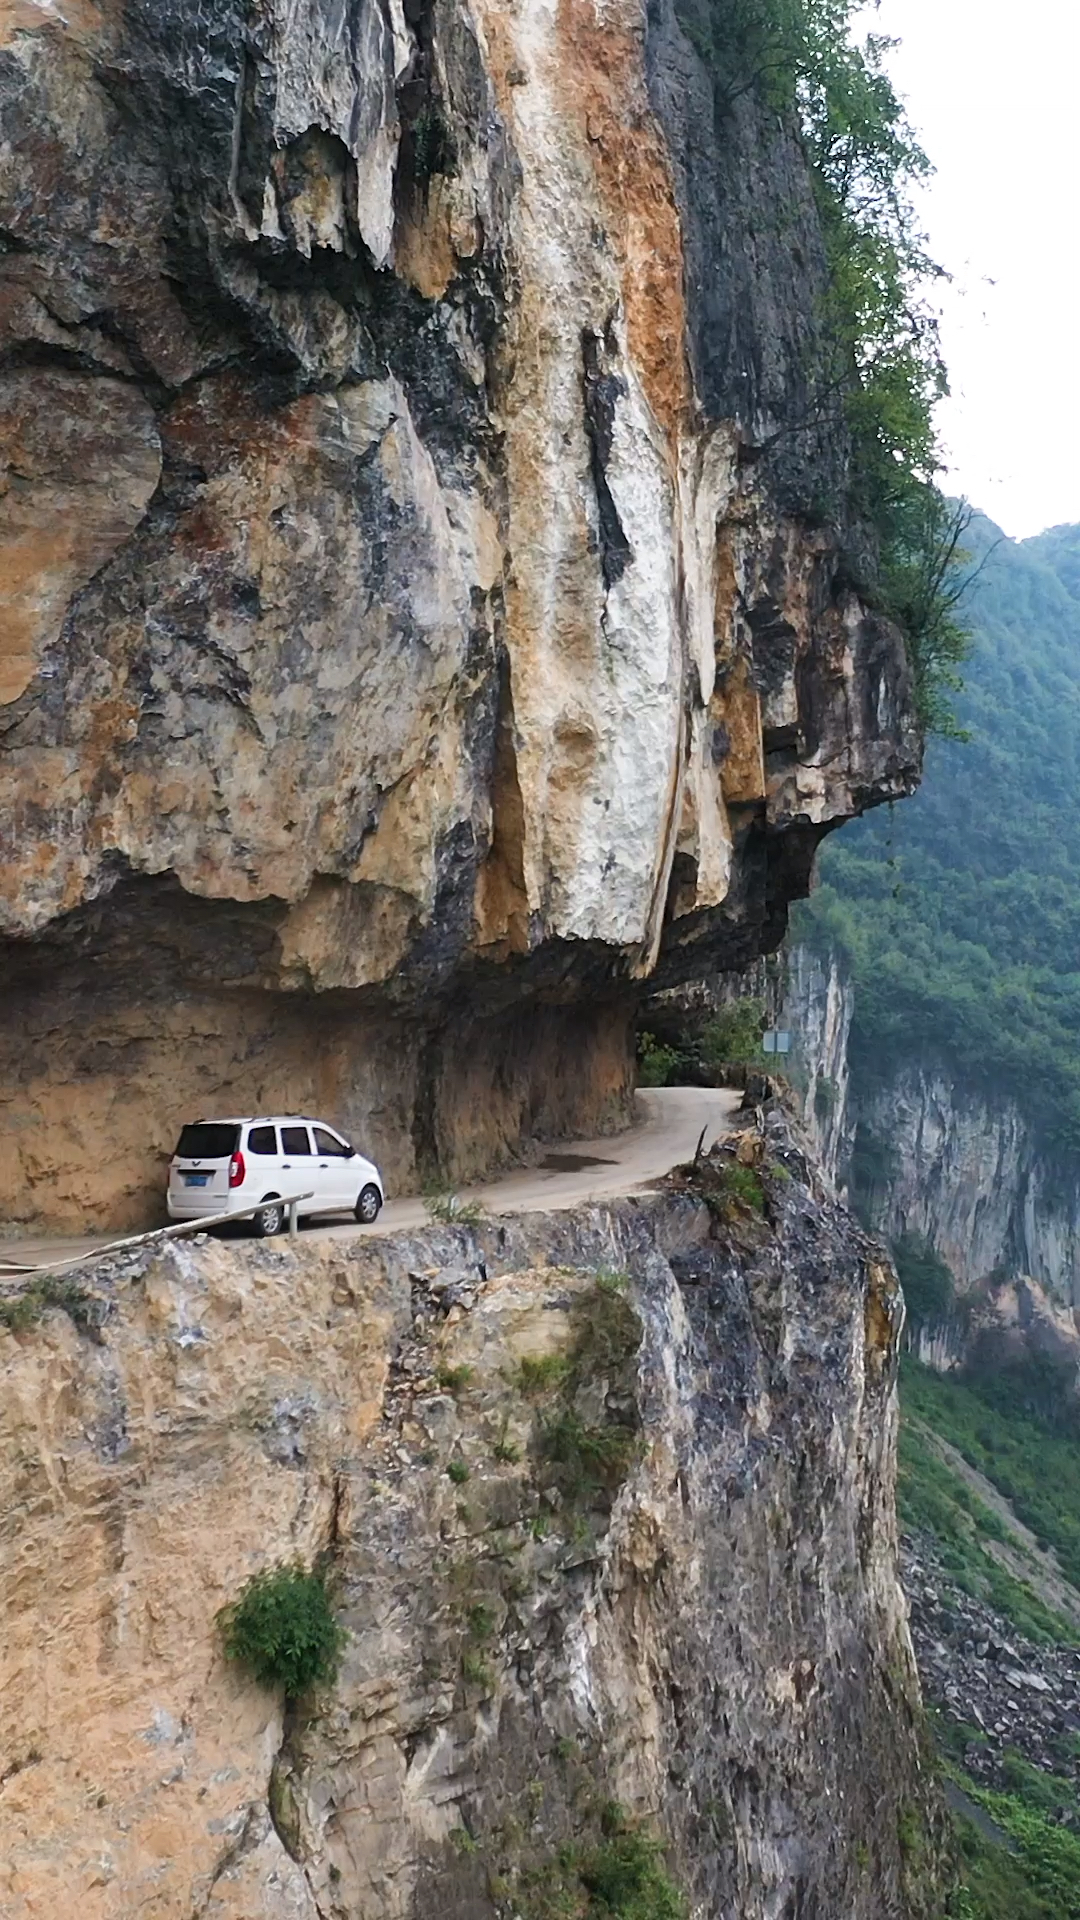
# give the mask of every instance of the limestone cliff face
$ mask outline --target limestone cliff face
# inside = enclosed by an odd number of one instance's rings
[[[876,1186],[875,1218],[888,1233],[913,1232],[933,1240],[963,1285],[971,1285],[997,1271],[1028,1275],[1069,1307],[1080,1303],[1080,1191],[1052,1164],[1017,1108],[1006,1099],[996,1099],[959,1083],[945,1070],[913,1067],[871,1099],[859,1099],[858,1120],[875,1139],[886,1143],[891,1155]]]
[[[892,1271],[812,1172],[776,1118],[737,1145],[765,1194],[763,1215],[733,1199],[730,1150],[663,1195],[574,1215],[514,1219],[393,1239],[280,1247],[203,1243],[129,1255],[77,1282],[69,1306],[1,1335],[5,1714],[0,1772],[0,1915],[173,1920],[384,1920],[529,1915],[603,1836],[603,1806],[613,1798],[661,1839],[693,1913],[773,1920],[796,1913],[850,1920],[933,1913],[934,1799],[919,1756],[918,1691],[895,1564],[893,1491],[898,1303]],[[291,1709],[224,1662],[213,1616],[255,1569],[324,1551],[348,1642],[336,1687]]]
[[[317,1106],[364,1137],[399,1186],[437,1159],[458,1177],[513,1151],[532,1133],[614,1122],[625,1109],[634,982],[688,977],[710,956],[736,966],[776,941],[822,832],[864,806],[910,789],[920,758],[901,638],[862,606],[849,576],[858,533],[844,528],[845,434],[811,407],[824,262],[798,144],[748,99],[723,112],[669,0],[347,0],[222,0],[194,9],[183,0],[13,0],[0,20],[0,453],[0,905],[6,1002],[0,1190],[16,1219],[140,1221],[159,1206],[162,1155],[191,1110]]]
[[[850,1076],[848,1046],[854,1007],[853,991],[848,975],[834,954],[822,954],[804,945],[793,945],[785,955],[777,1023],[791,1033],[802,1121],[814,1145],[815,1153],[828,1178],[845,1193],[851,1143]]]
[[[784,1017],[794,1030],[805,1087],[804,1119],[827,1168],[855,1191],[860,1210],[889,1241],[910,1234],[936,1247],[974,1311],[957,1324],[924,1330],[920,1336],[923,1359],[944,1369],[960,1363],[978,1339],[1001,1360],[1032,1350],[1080,1364],[1076,1311],[1080,1304],[1080,1188],[1070,1167],[1050,1154],[1013,1101],[963,1082],[944,1062],[915,1061],[867,1086],[868,1074],[857,1075],[853,1091],[847,1048],[855,996],[837,959],[797,945],[786,955]]]

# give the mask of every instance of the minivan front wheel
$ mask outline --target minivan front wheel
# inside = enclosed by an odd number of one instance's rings
[[[284,1222],[284,1204],[279,1200],[269,1200],[253,1216],[253,1228],[257,1237],[272,1237],[281,1233]]]
[[[357,1222],[363,1224],[373,1223],[377,1218],[382,1205],[382,1198],[376,1185],[370,1184],[363,1188],[358,1198],[354,1211]]]

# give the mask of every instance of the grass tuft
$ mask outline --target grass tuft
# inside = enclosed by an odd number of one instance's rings
[[[431,1221],[444,1224],[472,1226],[480,1224],[486,1217],[486,1209],[480,1201],[473,1199],[463,1199],[454,1192],[446,1191],[430,1192],[424,1196],[425,1209]]]
[[[13,1332],[25,1331],[39,1322],[46,1312],[53,1309],[66,1313],[79,1332],[91,1332],[97,1328],[99,1309],[92,1296],[72,1277],[47,1275],[33,1281],[18,1294],[0,1299],[0,1325]]]
[[[552,1392],[565,1381],[570,1370],[570,1361],[563,1354],[547,1354],[539,1356],[526,1356],[520,1361],[516,1376],[516,1386],[526,1397],[533,1398]]]
[[[575,1500],[618,1487],[626,1475],[638,1451],[638,1436],[632,1428],[612,1423],[597,1425],[584,1423],[572,1408],[564,1408],[544,1423],[539,1436],[538,1453],[549,1469],[548,1480],[568,1499]]]
[[[463,1390],[474,1377],[474,1368],[466,1363],[456,1366],[439,1365],[436,1370],[436,1379],[439,1386],[455,1395]]]

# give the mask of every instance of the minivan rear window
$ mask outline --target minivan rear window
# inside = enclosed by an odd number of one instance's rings
[[[228,1159],[237,1150],[240,1130],[238,1126],[223,1123],[193,1123],[183,1127],[176,1149],[176,1157],[210,1160]]]

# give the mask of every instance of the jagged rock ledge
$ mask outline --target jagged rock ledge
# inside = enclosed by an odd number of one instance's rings
[[[512,1218],[402,1237],[280,1246],[204,1242],[133,1254],[76,1282],[68,1306],[0,1335],[4,1553],[4,1888],[13,1906],[118,1920],[150,1902],[159,1920],[245,1920],[529,1913],[530,1885],[596,1836],[599,1807],[612,1798],[661,1837],[694,1910],[764,1920],[797,1910],[864,1920],[934,1913],[939,1821],[921,1742],[919,1695],[897,1570],[893,1493],[899,1305],[894,1275],[802,1158],[777,1112],[655,1196],[569,1214]],[[224,1664],[213,1616],[254,1569],[326,1553],[348,1642],[338,1685],[300,1711]]]

